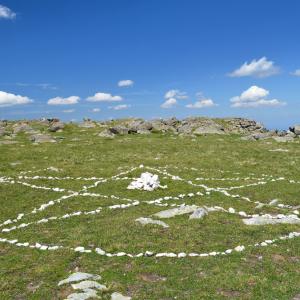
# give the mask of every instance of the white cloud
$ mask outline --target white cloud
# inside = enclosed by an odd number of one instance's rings
[[[234,77],[243,77],[248,76],[259,77],[259,78],[271,76],[279,73],[279,67],[275,66],[273,61],[268,61],[266,57],[263,57],[258,60],[254,59],[250,63],[246,62],[239,68],[229,74],[229,76]]]
[[[94,108],[93,107],[92,112],[100,112],[102,110],[99,108]]]
[[[47,101],[48,105],[66,105],[77,104],[80,99],[80,97],[76,96],[71,96],[66,98],[58,97],[52,98]]]
[[[68,110],[63,110],[63,113],[71,113],[75,112],[75,109],[66,109]]]
[[[94,95],[95,96],[91,96],[85,99],[88,101],[93,102],[116,102],[121,101],[123,100],[121,96],[114,96],[109,93],[105,93],[99,92]]]
[[[165,99],[173,98],[178,99],[184,99],[188,98],[188,95],[187,97],[186,92],[181,92],[180,90],[172,89],[173,90],[169,90],[165,95]]]
[[[231,98],[230,102],[232,107],[243,108],[254,108],[262,106],[267,106],[272,107],[277,106],[281,106],[286,104],[286,102],[283,102],[277,99],[264,99],[269,95],[269,91],[263,88],[261,88],[257,86],[251,86],[248,90],[244,91],[240,96],[238,96]]]
[[[121,80],[118,82],[118,86],[121,87],[128,87],[133,85],[134,83],[134,81],[130,80]]]
[[[130,106],[131,105],[123,104],[121,105],[111,106],[108,108],[115,110],[124,110],[129,108]]]
[[[33,100],[25,96],[17,95],[11,93],[3,92],[5,91],[0,91],[0,107],[4,107],[16,105],[21,105],[31,103],[33,102]]]
[[[295,76],[300,76],[300,69],[295,70],[294,72],[290,73]]]
[[[174,107],[177,103],[177,100],[174,98],[170,98],[166,100],[161,106],[161,108],[170,108]]]
[[[16,13],[14,12],[10,9],[9,8],[2,5],[0,5],[0,19],[15,19],[16,17]]]
[[[217,106],[212,99],[201,99],[203,100],[199,100],[192,104],[189,104],[185,106],[188,108],[197,109],[209,107]]]

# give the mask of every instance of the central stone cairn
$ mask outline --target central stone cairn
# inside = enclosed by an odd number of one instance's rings
[[[134,180],[128,185],[127,189],[133,190],[134,189],[149,191],[152,191],[158,188],[162,188],[164,189],[168,187],[160,185],[160,181],[159,180],[158,175],[147,172],[144,173],[142,173],[140,177]]]

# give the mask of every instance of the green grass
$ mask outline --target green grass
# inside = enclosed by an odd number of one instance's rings
[[[202,258],[111,258],[99,256],[95,253],[88,254],[76,253],[66,249],[51,252],[0,244],[0,299],[62,299],[71,291],[57,287],[57,283],[76,270],[100,275],[112,291],[118,291],[138,299],[291,299],[300,292],[300,238],[278,242],[270,247],[248,248],[243,252],[226,256]],[[246,177],[252,172],[254,178],[266,174],[300,181],[300,148],[298,143],[279,144],[274,141],[251,142],[241,141],[238,135],[226,136],[180,137],[164,134],[118,136],[113,141],[96,136],[97,128],[83,130],[69,124],[63,132],[52,135],[64,137],[59,143],[33,145],[25,134],[21,134],[15,139],[20,143],[12,145],[0,145],[0,176],[17,176],[21,171],[43,169],[51,166],[63,169],[58,174],[50,171],[35,173],[44,176],[101,177],[110,177],[131,166],[143,165],[154,167],[168,166],[167,171],[188,180],[200,177]],[[159,252],[200,252],[221,251],[240,245],[246,245],[277,237],[299,229],[298,225],[281,225],[250,227],[243,224],[240,217],[219,212],[210,214],[201,220],[189,220],[186,215],[164,220],[171,226],[167,229],[150,225],[142,226],[133,221],[139,217],[146,217],[165,208],[143,203],[136,207],[111,211],[106,208],[98,215],[74,217],[66,220],[50,221],[45,224],[34,225],[8,233],[1,233],[0,237],[14,238],[32,243],[60,244],[69,247],[83,246],[87,248],[100,247],[108,251],[121,251],[136,253],[148,250]],[[22,212],[28,212],[44,203],[58,198],[66,193],[33,189],[17,184],[0,184],[0,223]],[[165,196],[204,190],[179,181],[173,181],[160,175],[161,182],[168,185],[168,189],[151,192],[131,191],[125,189],[131,180],[109,181],[89,190],[89,192],[120,196],[132,199],[149,200]],[[285,180],[265,185],[238,189],[231,192],[265,203],[275,198],[286,204],[299,205],[299,184],[288,184]],[[51,216],[61,216],[68,212],[91,210],[99,206],[105,206],[127,202],[120,200],[85,197],[80,196],[62,202],[34,215],[27,216],[21,222],[28,222]],[[254,204],[213,192],[209,195],[186,199],[185,204],[231,207],[253,213],[278,211],[271,207],[256,209]],[[93,182],[75,181],[51,181],[42,179],[25,181],[38,185],[63,188],[76,191]],[[220,181],[204,181],[209,186],[234,186],[254,182],[241,180],[236,182]],[[285,147],[290,152],[271,152],[267,150]],[[130,173],[129,177],[140,176],[141,170]],[[13,166],[14,161],[21,163]],[[71,141],[78,137],[80,141]]]

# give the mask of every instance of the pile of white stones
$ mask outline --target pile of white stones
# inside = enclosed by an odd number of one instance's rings
[[[146,173],[142,173],[140,177],[135,180],[134,180],[128,185],[127,189],[131,189],[131,190],[135,189],[139,190],[152,191],[159,188],[167,188],[167,186],[161,186],[160,183],[158,176],[158,175],[150,173],[151,172],[144,172]]]
[[[71,284],[71,286],[76,292],[69,294],[66,299],[71,300],[84,300],[93,298],[93,299],[97,298],[101,298],[99,294],[108,293],[109,289],[104,285],[97,282],[102,279],[100,275],[90,274],[88,273],[78,272],[73,273],[65,279],[59,282],[58,285],[59,287],[67,284]],[[124,296],[119,293],[115,292],[111,294],[111,300],[130,300],[131,297]]]

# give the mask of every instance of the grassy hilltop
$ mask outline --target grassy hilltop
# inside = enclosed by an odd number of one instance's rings
[[[144,202],[163,197],[200,192],[204,194],[173,200],[165,200],[160,203],[195,205],[200,206],[230,208],[250,214],[291,214],[300,204],[299,196],[300,178],[300,151],[298,139],[291,143],[279,143],[273,139],[264,139],[257,141],[242,140],[239,134],[178,135],[168,131],[164,133],[117,135],[113,138],[98,136],[103,127],[97,126],[90,128],[79,127],[75,124],[66,124],[62,130],[49,133],[40,122],[31,123],[32,128],[46,133],[55,139],[55,143],[32,143],[27,132],[20,132],[12,138],[0,137],[0,176],[15,182],[0,182],[0,223],[17,217],[19,213],[26,213],[24,217],[14,224],[5,225],[0,228],[0,237],[30,244],[60,245],[65,248],[52,251],[20,246],[4,242],[0,243],[0,299],[65,299],[72,291],[69,286],[57,286],[58,282],[76,270],[101,275],[103,281],[109,288],[108,292],[98,294],[104,299],[110,299],[111,291],[117,291],[136,299],[291,299],[300,293],[300,238],[280,240],[266,246],[255,247],[254,244],[299,231],[299,224],[285,224],[250,226],[243,223],[243,216],[219,211],[212,212],[200,219],[190,220],[186,214],[163,220],[170,226],[166,228],[156,225],[142,225],[134,220],[141,217],[147,217],[171,207],[152,205]],[[127,189],[128,184],[147,169],[138,168],[118,180],[110,180],[88,190],[88,192],[116,196],[120,199],[79,195],[62,201],[36,213],[28,214],[36,207],[93,184],[97,179],[87,181],[83,178],[107,178],[141,165],[155,168],[150,173],[159,175],[160,183],[169,187],[151,192]],[[181,253],[209,253],[234,248],[240,245],[246,246],[243,252],[234,251],[228,255],[210,255],[206,257],[127,257],[106,257],[97,253],[93,250],[98,247],[110,253],[124,252],[135,254],[147,251]],[[102,207],[101,212],[93,215],[81,215],[37,224],[36,221],[53,216],[60,216],[78,211],[90,211]],[[240,195],[234,198],[213,190],[208,194],[204,187],[187,184],[190,180],[196,184],[215,188],[239,187],[228,192]],[[141,204],[123,209],[108,209],[110,205],[131,203],[125,199],[139,200]],[[255,201],[267,204],[277,198],[277,202],[294,208],[282,208],[273,205],[257,206]],[[30,226],[2,233],[1,229],[32,222]],[[24,182],[37,186],[65,189],[59,191],[35,188],[21,184]],[[91,253],[76,252],[71,249],[79,246],[91,249]],[[183,181],[174,180],[158,170],[182,177]],[[252,185],[260,181],[268,181],[264,184]],[[66,178],[58,181],[49,177]],[[35,174],[44,177],[34,179]],[[242,196],[252,200],[246,202]],[[271,181],[281,177],[285,179]]]

